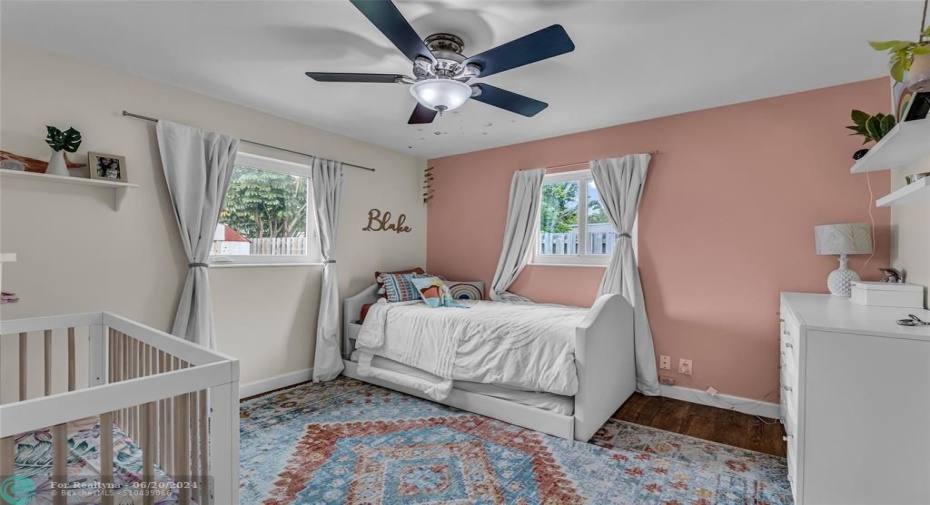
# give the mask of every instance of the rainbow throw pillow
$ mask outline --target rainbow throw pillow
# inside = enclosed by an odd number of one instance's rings
[[[453,299],[448,288],[440,278],[434,276],[430,277],[417,277],[411,276],[409,279],[415,287],[423,301],[432,308],[444,307],[469,308],[468,306],[457,302]]]

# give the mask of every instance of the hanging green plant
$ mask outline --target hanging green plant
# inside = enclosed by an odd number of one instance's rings
[[[924,0],[923,13],[921,17],[921,25],[917,42],[896,40],[879,42],[873,41],[868,42],[872,48],[878,51],[887,51],[890,56],[890,74],[897,82],[904,83],[906,72],[910,71],[916,58],[921,58],[922,62],[920,71],[926,71],[927,61],[930,57],[930,35],[930,28],[926,24],[928,9],[930,5],[930,0]]]
[[[859,135],[864,137],[863,144],[873,141],[878,142],[894,128],[896,124],[896,120],[894,116],[881,113],[875,115],[871,115],[860,110],[853,110],[851,113],[851,118],[854,124],[846,127],[854,132],[850,135]]]
[[[82,141],[82,137],[80,132],[72,127],[70,127],[63,132],[56,127],[50,126],[46,126],[48,134],[45,142],[56,152],[63,150],[70,153],[76,152]]]

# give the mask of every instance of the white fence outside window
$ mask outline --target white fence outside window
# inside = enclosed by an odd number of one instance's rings
[[[545,255],[579,255],[579,245],[578,234],[574,232],[569,233],[541,233],[539,237],[539,247],[538,254]],[[617,233],[613,231],[607,232],[591,232],[587,234],[587,244],[588,250],[584,254],[595,255],[612,255],[617,239]]]

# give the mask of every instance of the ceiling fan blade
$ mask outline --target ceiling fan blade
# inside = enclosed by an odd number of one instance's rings
[[[395,83],[399,79],[405,77],[401,75],[391,74],[350,73],[311,72],[306,72],[305,74],[316,81],[323,82],[347,82],[370,83]]]
[[[435,63],[435,59],[423,41],[409,23],[390,0],[351,0],[352,4],[364,15],[405,55],[412,61],[421,56]]]
[[[481,69],[480,76],[484,77],[539,61],[573,51],[576,47],[562,26],[556,24],[499,46],[464,60],[464,64],[474,64]]]
[[[417,105],[408,121],[408,124],[425,124],[432,123],[437,114],[437,111],[427,108],[417,102]]]
[[[549,106],[548,104],[531,98],[483,83],[479,83],[471,86],[480,90],[480,94],[471,97],[472,99],[500,108],[528,117],[534,116]]]

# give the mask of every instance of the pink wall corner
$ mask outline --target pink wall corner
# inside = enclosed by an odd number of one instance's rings
[[[428,211],[428,271],[459,280],[482,280],[490,286],[500,252],[511,176],[515,170],[658,150],[650,168],[641,207],[639,226],[639,263],[657,354],[694,360],[692,377],[671,373],[679,385],[701,389],[713,386],[722,393],[773,402],[778,402],[778,297],[780,291],[826,292],[826,275],[838,266],[835,257],[814,255],[813,226],[823,223],[869,222],[869,203],[890,191],[887,173],[850,175],[851,155],[862,142],[846,134],[850,110],[856,108],[872,113],[890,110],[889,81],[883,78],[432,160],[435,194]],[[604,268],[528,266],[510,290],[538,301],[590,306],[595,297]],[[889,209],[873,207],[876,249],[867,269],[862,270],[866,257],[856,256],[849,263],[867,279],[879,279],[876,267],[889,264]]]

